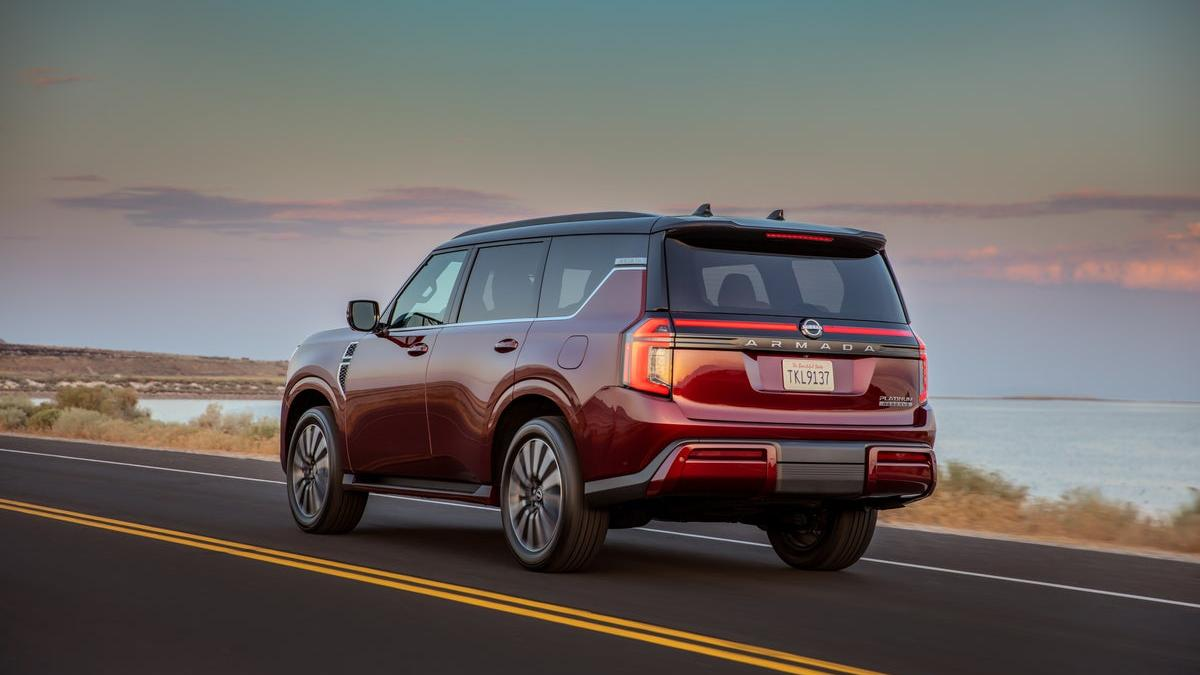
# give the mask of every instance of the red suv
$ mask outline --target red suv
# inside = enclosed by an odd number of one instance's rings
[[[706,205],[687,217],[621,212],[589,213],[514,222],[471,230],[435,248],[382,312],[374,301],[351,301],[347,328],[315,334],[298,347],[290,363],[282,412],[281,450],[292,514],[303,531],[341,533],[354,528],[372,491],[497,505],[509,547],[523,566],[542,571],[578,570],[595,556],[609,528],[640,527],[651,520],[744,522],[765,529],[779,557],[797,569],[844,569],[862,556],[872,537],[878,509],[897,508],[930,494],[935,485],[934,420],[928,402],[925,346],[912,330],[879,233],[786,222],[778,211],[765,220],[712,216]]]

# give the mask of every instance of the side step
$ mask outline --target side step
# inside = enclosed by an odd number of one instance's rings
[[[438,480],[370,475],[358,475],[347,473],[343,477],[343,487],[349,490],[431,497],[489,503],[492,490],[490,485]]]

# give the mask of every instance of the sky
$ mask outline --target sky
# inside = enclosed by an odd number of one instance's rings
[[[522,217],[595,210],[686,213],[706,201],[719,213],[762,216],[781,207],[790,219],[883,231],[916,327],[930,347],[933,395],[1073,395],[1160,400],[1200,399],[1200,2],[647,3],[27,2],[10,0],[0,5],[0,339],[21,342],[284,359],[307,333],[343,324],[347,298],[389,298],[431,247],[468,227]]]

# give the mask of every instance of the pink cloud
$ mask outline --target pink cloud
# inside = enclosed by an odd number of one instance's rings
[[[54,176],[50,178],[50,180],[62,182],[80,182],[89,183],[106,182],[105,178],[97,174],[80,174],[78,175],[72,175]]]
[[[1180,230],[1162,232],[1131,242],[1123,248],[1102,248],[1084,245],[1047,252],[1003,251],[992,245],[960,251],[942,251],[903,259],[905,263],[932,272],[1038,285],[1081,284],[1101,284],[1133,289],[1191,292],[1200,292],[1200,222],[1192,223]]]
[[[56,85],[80,82],[90,79],[81,75],[64,73],[60,69],[45,67],[33,67],[22,71],[21,78],[26,83],[39,88]]]
[[[253,233],[277,237],[285,235],[338,234],[348,236],[384,234],[401,230],[443,227],[467,227],[526,215],[526,210],[512,198],[504,195],[454,187],[404,187],[380,190],[367,197],[344,199],[296,200],[261,200],[230,197],[171,186],[144,186],[118,189],[98,194],[54,199],[53,203],[65,207],[122,213],[133,224],[146,227],[181,228],[237,233]]]

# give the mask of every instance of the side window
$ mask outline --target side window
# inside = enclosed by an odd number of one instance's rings
[[[551,243],[537,316],[546,317],[568,316],[577,311],[608,274],[619,258],[646,258],[648,243],[647,237],[638,235],[581,235],[557,237]]]
[[[541,272],[546,245],[542,242],[524,244],[513,244],[482,248],[478,252],[467,282],[459,315],[459,322],[499,320],[535,317]]]
[[[445,322],[453,291],[469,252],[465,250],[432,255],[399,295],[395,303],[389,324],[393,328],[398,328],[437,325]]]

